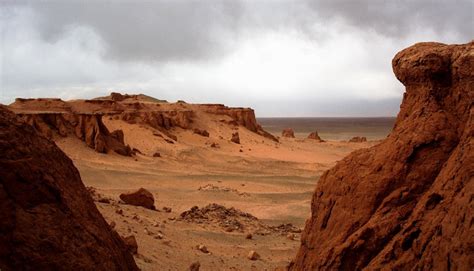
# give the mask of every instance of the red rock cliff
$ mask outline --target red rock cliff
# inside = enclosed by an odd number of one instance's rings
[[[82,182],[79,173],[71,161],[54,143],[43,137],[39,136],[31,126],[18,122],[14,114],[0,105],[0,270],[139,270],[118,234],[110,228],[97,209]]]
[[[119,154],[127,156],[131,156],[131,150],[129,146],[125,146],[123,138],[117,138],[112,135],[102,121],[102,115],[96,114],[66,113],[29,113],[25,114],[19,113],[18,115],[26,122],[47,138],[52,139],[56,133],[64,137],[69,134],[73,134],[86,143],[91,148],[101,153],[106,153],[110,151],[114,151]]]
[[[392,62],[395,75],[407,88],[394,129],[387,139],[377,146],[352,153],[323,175],[318,182],[312,201],[312,215],[307,221],[300,246],[292,270],[474,270],[474,265],[474,171],[474,107],[474,42],[464,45],[447,45],[436,43],[419,43],[398,53]]]

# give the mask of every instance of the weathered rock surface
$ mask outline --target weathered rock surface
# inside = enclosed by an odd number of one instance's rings
[[[129,193],[123,193],[119,196],[121,200],[130,205],[140,206],[144,207],[148,209],[155,210],[154,201],[154,197],[152,193],[147,190],[143,188],[141,188],[137,190],[137,191]]]
[[[289,128],[287,128],[283,130],[282,133],[282,137],[291,138],[295,138],[294,132],[293,129]]]
[[[310,139],[316,140],[320,142],[324,142],[323,141],[320,137],[318,133],[319,132],[314,131],[316,132],[311,132],[308,136],[307,138]]]
[[[356,143],[367,142],[367,138],[366,137],[354,136],[356,137],[352,137],[349,141],[349,142]]]
[[[302,238],[302,243],[291,270],[472,270],[474,266],[474,236],[473,232],[474,188],[473,168],[474,162],[474,42],[464,45],[446,45],[438,43],[419,43],[398,53],[392,61],[395,76],[407,87],[393,132],[381,144],[352,153],[323,175],[318,182],[312,201],[312,214],[307,222]]]
[[[0,251],[0,270],[138,270],[133,258],[117,233],[110,228],[97,209],[81,180],[79,173],[69,158],[52,142],[41,136],[30,126],[18,121],[13,113],[0,106]]]
[[[203,130],[196,128],[192,131],[196,134],[200,135],[204,137],[209,137],[209,132],[207,130]]]
[[[54,112],[52,113],[19,113],[18,116],[25,122],[33,127],[44,136],[52,140],[55,135],[65,137],[69,135],[73,135],[85,142],[87,146],[95,150],[100,153],[107,153],[112,151],[125,156],[129,156],[133,153],[130,147],[125,145],[123,132],[119,130],[111,133],[109,131],[102,121],[102,115],[98,114],[76,114],[71,112],[59,113]]]
[[[238,132],[234,132],[236,133],[233,133],[231,138],[231,142],[238,144],[240,144],[240,137]]]

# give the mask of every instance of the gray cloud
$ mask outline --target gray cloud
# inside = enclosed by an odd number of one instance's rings
[[[228,1],[224,0],[186,1],[87,1],[66,0],[64,1],[24,1],[19,4],[15,1],[5,2],[14,5],[30,6],[35,12],[38,31],[46,41],[55,42],[72,28],[80,26],[91,27],[105,42],[105,56],[113,59],[129,61],[184,61],[205,60],[220,57],[232,51],[243,31],[284,31],[297,30],[318,41],[326,39],[314,24],[324,28],[327,21],[339,19],[352,26],[366,30],[371,29],[385,36],[395,38],[404,37],[418,29],[431,30],[441,33],[455,33],[467,41],[474,36],[473,24],[474,4],[469,0],[423,0],[411,1],[407,0],[389,1],[359,0],[275,1]]]
[[[354,26],[365,29],[372,29],[377,32],[384,35],[397,38],[406,36],[417,28],[428,30],[432,30],[439,33],[451,32],[456,33],[462,38],[467,41],[473,38],[474,34],[474,2],[470,0],[402,0],[388,1],[366,0],[321,0],[319,1],[309,1],[309,5],[322,17],[328,19],[335,18],[339,18]]]
[[[444,1],[419,0],[415,1],[342,0],[260,1],[228,1],[224,0],[178,1],[74,0],[52,1],[0,0],[0,102],[9,103],[16,97],[59,96],[63,98],[87,98],[103,95],[110,89],[132,93],[141,92],[168,100],[184,99],[190,102],[216,102],[236,106],[252,106],[260,116],[388,115],[397,113],[403,87],[392,75],[390,60],[397,51],[417,41],[435,40],[448,43],[461,43],[473,39],[473,2],[464,0]]]
[[[39,1],[22,3],[26,6],[30,6],[36,13],[38,31],[46,41],[55,42],[72,28],[80,26],[92,28],[102,38],[106,45],[105,56],[127,61],[166,61],[203,59],[223,55],[231,44],[242,8],[239,2],[220,0],[212,1],[48,1]]]

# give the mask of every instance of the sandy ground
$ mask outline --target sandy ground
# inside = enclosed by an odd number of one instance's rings
[[[92,186],[105,197],[112,199],[110,204],[97,202],[98,208],[108,222],[116,224],[115,228],[121,236],[134,235],[138,243],[137,263],[142,270],[187,270],[192,262],[200,262],[201,270],[273,270],[278,267],[283,267],[294,257],[299,245],[300,234],[294,234],[294,240],[285,234],[267,233],[260,234],[250,230],[228,232],[224,229],[212,224],[199,224],[180,220],[180,214],[194,206],[203,207],[213,202],[227,207],[233,207],[256,216],[262,223],[275,226],[284,223],[290,223],[302,229],[310,213],[310,203],[313,190],[320,175],[353,150],[371,146],[378,142],[353,143],[341,142],[328,142],[320,143],[306,139],[283,139],[277,143],[253,133],[241,127],[230,127],[204,116],[197,117],[212,135],[208,138],[197,135],[191,131],[175,128],[172,132],[179,137],[175,144],[166,143],[162,137],[154,136],[155,131],[145,126],[131,125],[119,120],[103,119],[109,130],[122,129],[125,134],[125,142],[143,152],[135,157],[125,157],[114,154],[99,154],[86,147],[84,143],[73,137],[59,138],[56,142],[72,159],[79,170],[86,186]],[[136,190],[141,187],[145,188],[153,193],[158,211],[123,204],[119,200],[119,193]],[[230,142],[231,133],[239,131],[241,145]],[[246,258],[251,249],[260,254],[261,259],[253,261]],[[210,253],[204,253],[195,247],[204,244]],[[213,185],[219,189],[207,191],[198,188]],[[170,207],[172,212],[164,212],[161,207]],[[245,239],[248,233],[253,233],[253,239]],[[218,143],[219,148],[209,147],[213,143]],[[159,152],[161,157],[153,157],[154,152]],[[120,209],[122,214],[116,213]]]

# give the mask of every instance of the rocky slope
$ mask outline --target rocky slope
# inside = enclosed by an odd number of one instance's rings
[[[356,151],[344,159],[322,176],[317,185],[312,202],[312,214],[306,224],[301,246],[290,270],[472,270],[474,266],[474,233],[473,229],[474,191],[473,171],[474,159],[473,139],[474,131],[474,42],[463,45],[446,45],[438,43],[419,43],[398,53],[392,62],[395,75],[407,88],[394,129],[387,139],[372,148]]]
[[[110,228],[97,209],[82,182],[79,173],[69,158],[51,141],[38,135],[31,127],[19,122],[13,113],[0,106],[0,193],[0,270],[139,270],[118,234]]]

